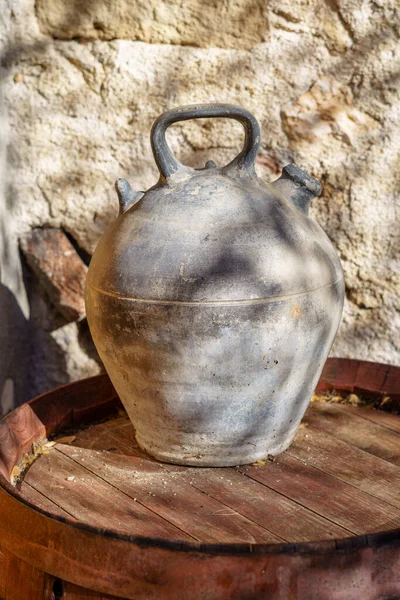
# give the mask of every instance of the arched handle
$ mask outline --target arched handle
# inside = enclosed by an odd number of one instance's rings
[[[248,175],[254,174],[254,165],[260,143],[260,127],[254,116],[246,110],[230,104],[199,104],[180,107],[163,113],[154,123],[151,132],[151,144],[154,158],[163,179],[166,180],[176,172],[194,172],[190,168],[183,165],[174,157],[167,143],[165,134],[168,127],[174,123],[191,119],[208,118],[231,118],[237,120],[243,125],[245,132],[245,140],[243,149],[237,157],[222,170],[229,171],[233,169],[242,170]]]

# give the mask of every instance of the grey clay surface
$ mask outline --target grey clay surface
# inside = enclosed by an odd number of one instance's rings
[[[145,193],[132,191],[128,183],[120,179],[116,184],[121,214],[101,239],[90,264],[86,294],[87,314],[94,341],[111,379],[133,423],[139,444],[157,459],[173,463],[204,466],[226,466],[244,464],[278,454],[290,445],[319,377],[335,335],[341,316],[344,294],[343,274],[338,257],[324,231],[308,215],[309,202],[321,192],[321,184],[294,165],[288,165],[278,180],[269,185],[258,178],[253,167],[260,142],[260,129],[254,117],[243,109],[228,105],[199,105],[168,111],[157,120],[152,129],[152,148],[160,173],[160,181]],[[195,170],[181,165],[173,156],[165,142],[166,127],[177,121],[205,117],[229,117],[241,121],[246,133],[244,150],[228,165],[219,169],[210,161],[205,169]]]

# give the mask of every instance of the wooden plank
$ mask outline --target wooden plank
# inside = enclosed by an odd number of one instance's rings
[[[57,445],[58,449],[70,458],[82,464],[93,473],[126,494],[137,502],[153,511],[193,537],[203,542],[229,543],[234,542],[262,542],[269,543],[286,541],[281,536],[275,535],[262,526],[248,519],[198,490],[182,477],[182,472],[191,472],[196,479],[196,468],[183,470],[179,467],[167,466],[140,457],[116,455],[109,452],[98,452],[73,446]]]
[[[370,531],[376,531],[384,527],[398,527],[398,522],[393,516],[393,509],[385,503],[389,503],[400,508],[399,471],[397,467],[337,440],[333,440],[334,445],[321,455],[322,459],[316,466],[320,469],[333,461],[334,468],[326,475],[311,468],[306,477],[303,468],[299,496],[291,495],[293,468],[302,469],[298,463],[290,466],[289,473],[285,472],[278,477],[280,486],[270,482],[270,487],[298,502],[305,502],[301,495],[311,486],[314,491],[312,497],[305,506],[351,531],[364,534],[367,521],[371,528]],[[100,426],[102,430],[102,443],[115,444],[116,451],[141,455],[133,436],[133,429],[128,420],[120,419],[111,426],[107,423]],[[307,460],[309,441],[305,436],[309,434],[308,428],[299,431],[300,435],[304,434],[299,448],[303,454],[298,455],[303,460]],[[254,514],[250,515],[240,504],[231,504],[232,508],[254,520]],[[326,444],[327,436],[323,433],[320,440],[320,447]],[[246,495],[242,495],[242,499],[249,509]],[[351,505],[359,508],[355,511],[346,509]],[[330,496],[328,506],[324,504],[326,496]],[[210,494],[210,488],[198,487]],[[221,496],[214,495],[217,499],[222,500]],[[280,529],[277,535],[284,535]],[[258,515],[263,514],[262,510],[258,510]],[[321,506],[317,503],[322,497]],[[380,500],[385,502],[384,508]],[[260,524],[268,525],[259,520]],[[196,480],[193,485],[199,485]],[[319,456],[318,450],[315,455]]]
[[[79,521],[89,523],[93,526],[102,529],[113,529],[123,534],[132,535],[140,535],[152,537],[164,537],[175,540],[192,539],[188,535],[149,510],[137,502],[133,502],[123,494],[53,448],[48,455],[41,456],[31,467],[25,477],[25,481]]]
[[[391,503],[395,506],[400,507],[400,499],[398,483],[398,469],[384,461],[367,456],[361,450],[356,450],[351,463],[348,451],[346,464],[353,469],[356,475],[362,455],[368,461],[361,480],[361,494],[344,486],[342,488],[343,505],[345,506],[351,496],[353,502],[364,508],[364,516],[361,512],[357,513],[360,519],[357,527],[356,519],[351,522],[355,525],[353,531],[360,532],[359,528],[360,524],[365,524],[365,514],[371,514],[370,522],[374,531],[379,529],[379,524],[384,524],[390,522],[391,508],[381,509],[380,501],[376,502],[365,494],[371,493],[377,497]],[[129,421],[121,419],[112,429],[108,443],[119,444],[123,451],[142,452],[137,446],[132,426]],[[342,486],[335,478],[340,476],[345,471],[342,463],[339,469],[332,473],[332,478],[325,479],[327,490],[332,493],[331,489],[332,485]],[[331,453],[333,457],[343,455],[343,446],[348,447],[344,443],[342,447]],[[339,525],[352,530],[350,524],[338,521]],[[324,512],[318,513],[328,518],[332,518],[332,506],[330,512],[325,514]],[[343,481],[356,487],[357,479]],[[239,512],[248,516],[239,505],[233,507]],[[103,424],[104,436],[107,429],[107,424]],[[307,440],[304,436],[305,447],[309,446]],[[314,505],[309,509],[318,511]],[[274,488],[281,493],[281,489]],[[323,495],[323,488],[319,490]],[[352,518],[350,513],[347,518]]]
[[[296,502],[270,488],[253,481],[235,469],[221,469],[217,471],[209,469],[201,469],[194,477],[186,472],[185,477],[192,477],[192,484],[222,502],[228,507],[238,510],[246,516],[270,529],[275,533],[290,542],[297,542],[345,537],[352,533],[349,529],[336,524],[313,512]]]
[[[94,418],[102,418],[117,410],[121,405],[107,376],[103,375],[63,386],[36,398],[18,408],[4,418],[0,423],[0,475],[10,482],[10,475],[14,467],[26,453],[30,452],[33,442],[42,439],[63,427],[77,426],[87,422]]]
[[[316,388],[317,393],[334,390],[339,391],[353,392],[359,366],[361,361],[338,358],[329,358],[325,365]]]
[[[6,572],[6,553],[5,548],[3,548],[0,544],[0,600],[3,600],[5,596],[5,592]]]
[[[389,365],[371,362],[363,362],[361,361],[359,366],[354,384],[354,392],[368,397],[385,395],[389,392],[385,389],[387,386],[386,384],[388,377],[390,371],[395,371],[398,369]],[[400,391],[398,387],[397,394]]]
[[[316,389],[318,393],[335,390],[339,392],[356,393],[367,398],[374,398],[386,396],[390,396],[391,402],[388,406],[391,410],[395,409],[400,410],[400,367],[391,365],[387,365],[373,362],[339,358],[329,358],[326,363]]]
[[[24,404],[12,412],[0,422],[0,474],[10,483],[10,475],[14,467],[22,458],[27,453],[31,450],[32,444],[36,440],[46,438],[46,432],[45,427],[28,404]]]
[[[200,490],[205,492],[223,504],[265,527],[275,534],[290,542],[311,540],[345,536],[349,534],[348,530],[328,521],[293,502],[289,499],[285,499],[281,494],[245,480],[241,475],[237,476],[236,469],[201,469],[173,466],[162,464],[163,469],[178,472]],[[111,427],[110,441],[114,440],[124,452],[128,451],[142,457],[144,452],[136,447],[136,442],[133,436],[133,428],[129,422],[120,421],[118,427]],[[103,424],[104,430],[108,424]],[[226,477],[230,478],[227,484]],[[221,491],[224,485],[225,491]],[[122,456],[118,455],[117,460]]]
[[[388,505],[318,469],[304,464],[291,456],[284,454],[273,462],[268,463],[262,467],[241,467],[241,472],[253,479],[262,483],[307,508],[358,535],[374,532],[393,529],[400,526],[400,510]]]
[[[13,468],[20,457],[20,452],[19,445],[14,434],[10,429],[7,423],[3,420],[0,424],[0,476],[4,478],[8,482],[10,482],[10,475]]]
[[[400,465],[400,438],[399,434],[356,415],[340,409],[339,405],[315,402],[309,407],[304,420],[311,426],[319,430],[327,433],[351,445],[364,450],[369,453],[386,460],[396,465]]]
[[[45,576],[44,572],[34,567],[16,556],[3,547],[0,547],[0,596],[1,600],[43,600],[44,596],[45,580]]]
[[[84,425],[112,413],[120,408],[121,404],[107,375],[103,374],[62,386],[35,398],[28,404],[41,422],[45,424],[48,436],[62,429]]]
[[[387,374],[386,379],[383,383],[381,393],[391,398],[392,402],[397,408],[397,410],[400,410],[400,366],[391,366]]]
[[[390,369],[390,365],[388,365],[377,363],[360,361],[356,377],[354,383],[354,392],[369,397],[382,395],[382,389]]]
[[[342,410],[351,414],[353,414],[366,419],[379,425],[400,433],[400,415],[382,410],[377,410],[363,406],[354,406],[346,404],[339,404],[338,407]]]
[[[308,465],[313,466],[371,495],[390,505],[400,508],[400,468],[385,460],[376,457],[363,450],[341,441],[334,437],[309,425],[305,428],[299,430],[293,444],[286,453],[303,461]]]
[[[18,486],[18,495],[21,500],[28,502],[38,509],[59,517],[59,516],[70,519],[68,520],[74,519],[72,515],[53,502],[48,498],[37,490],[24,481],[22,481]]]
[[[95,450],[121,452],[125,455],[131,455],[133,449],[133,455],[137,455],[136,451],[139,447],[134,437],[134,430],[132,425],[128,418],[124,416],[119,416],[102,423],[98,423],[76,433],[76,437],[72,444],[74,446]],[[127,429],[127,435],[121,439],[119,431]],[[129,443],[126,443],[126,438]]]

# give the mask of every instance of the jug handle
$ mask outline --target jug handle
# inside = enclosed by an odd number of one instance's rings
[[[176,122],[202,118],[231,118],[237,120],[243,125],[245,132],[244,147],[237,157],[222,169],[223,173],[235,170],[246,176],[250,176],[255,174],[254,166],[261,139],[259,124],[253,115],[248,111],[237,106],[226,104],[199,104],[180,107],[165,112],[154,122],[151,132],[151,144],[154,158],[164,182],[176,173],[194,173],[193,169],[185,166],[174,157],[167,143],[165,134],[168,127]]]

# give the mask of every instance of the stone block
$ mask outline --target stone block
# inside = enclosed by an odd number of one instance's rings
[[[119,0],[112,2],[105,0],[88,0],[84,2],[76,2],[68,0],[39,0],[36,4],[39,23],[43,32],[57,38],[64,39],[77,38],[111,40],[116,38],[134,40],[155,44],[175,44],[205,48],[215,47],[248,49],[268,39],[269,31],[267,13],[267,3],[263,0],[151,0],[147,2],[140,0]]]

